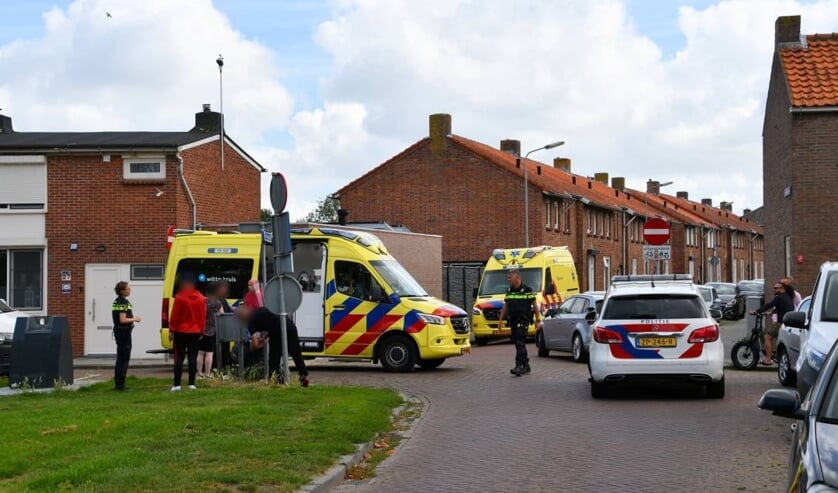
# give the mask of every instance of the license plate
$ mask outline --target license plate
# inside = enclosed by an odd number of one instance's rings
[[[675,337],[643,337],[641,338],[637,338],[637,342],[636,346],[640,348],[657,347],[677,347],[677,341]]]
[[[511,335],[511,329],[507,328],[502,328],[500,329],[494,329],[494,333],[497,335]]]
[[[470,348],[461,348],[461,355],[463,355],[470,354],[471,352]]]

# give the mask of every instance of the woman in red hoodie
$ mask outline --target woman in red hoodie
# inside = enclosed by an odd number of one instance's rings
[[[184,355],[188,357],[189,372],[188,389],[196,390],[195,382],[197,366],[197,358],[199,347],[199,341],[202,336],[206,319],[206,298],[196,289],[196,278],[190,273],[184,273],[179,280],[179,289],[175,297],[169,321],[170,335],[173,339],[174,359],[174,380],[171,392],[181,391],[181,385]]]

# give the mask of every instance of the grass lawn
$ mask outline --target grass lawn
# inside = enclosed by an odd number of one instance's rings
[[[257,384],[206,383],[196,392],[169,393],[170,380],[128,378],[126,392],[113,392],[111,381],[74,391],[61,390],[47,394],[29,393],[0,399],[2,459],[0,463],[0,491],[76,491],[115,492],[138,491],[182,491],[279,492],[294,491],[331,466],[339,456],[353,452],[355,443],[365,442],[390,427],[390,411],[402,402],[399,395],[389,390],[354,387],[334,387],[322,386],[282,388]]]

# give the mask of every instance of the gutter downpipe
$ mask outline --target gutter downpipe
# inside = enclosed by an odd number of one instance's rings
[[[186,192],[187,196],[192,208],[192,228],[193,230],[197,229],[197,206],[190,188],[184,174],[184,164],[183,159],[179,151],[176,155],[178,160],[178,175],[181,182]]]

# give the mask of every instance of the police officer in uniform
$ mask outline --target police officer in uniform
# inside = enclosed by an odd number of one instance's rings
[[[531,288],[523,283],[519,269],[510,269],[507,274],[509,286],[506,292],[504,303],[499,319],[498,328],[501,329],[504,321],[508,319],[511,335],[516,348],[515,367],[509,371],[517,377],[531,372],[526,346],[527,333],[534,315],[536,326],[540,325],[536,303],[536,295]]]
[[[114,326],[113,333],[117,348],[114,379],[115,390],[120,391],[125,390],[125,381],[132,348],[132,332],[134,324],[141,321],[141,317],[134,315],[132,306],[127,297],[132,293],[128,282],[120,281],[115,285],[115,293],[117,297],[112,306],[112,315]]]

